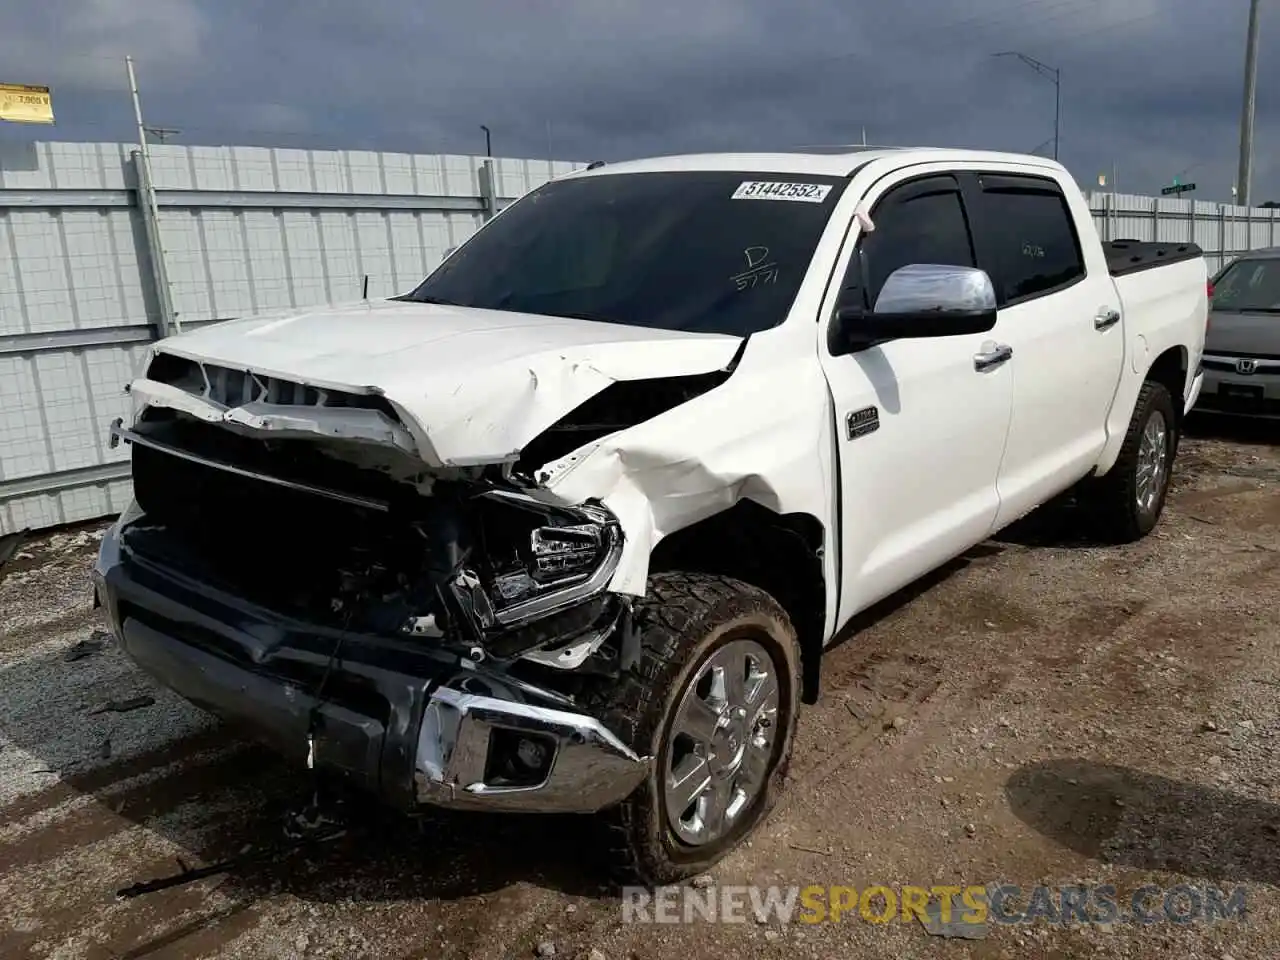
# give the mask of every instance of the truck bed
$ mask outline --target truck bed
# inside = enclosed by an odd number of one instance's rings
[[[1119,239],[1103,243],[1109,270],[1112,276],[1121,276],[1173,263],[1194,259],[1203,256],[1203,251],[1197,244],[1189,242],[1153,242],[1124,239]]]

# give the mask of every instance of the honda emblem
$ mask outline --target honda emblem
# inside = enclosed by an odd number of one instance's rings
[[[1235,363],[1236,372],[1242,375],[1251,375],[1255,373],[1257,368],[1257,361],[1253,359],[1237,359]]]

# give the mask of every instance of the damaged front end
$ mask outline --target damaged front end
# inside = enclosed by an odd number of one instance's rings
[[[135,508],[111,531],[98,562],[98,588],[126,651],[161,683],[319,769],[335,770],[401,803],[587,813],[623,800],[641,782],[649,765],[584,707],[592,692],[624,670],[637,654],[629,597],[607,590],[622,555],[623,534],[615,517],[600,502],[566,506],[505,465],[426,469],[393,408],[375,394],[341,393],[159,356],[133,390],[138,412],[132,425],[112,424],[112,442],[131,445]]]

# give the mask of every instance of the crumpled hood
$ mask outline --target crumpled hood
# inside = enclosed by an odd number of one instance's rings
[[[741,342],[739,337],[670,331],[562,318],[397,301],[379,301],[223,322],[161,341],[156,351],[327,389],[384,396],[400,414],[424,461],[431,466],[463,466],[513,460],[521,448],[570,411],[615,381],[708,373],[729,366]]]

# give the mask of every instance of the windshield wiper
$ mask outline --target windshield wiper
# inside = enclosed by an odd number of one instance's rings
[[[443,298],[427,296],[415,296],[412,293],[388,298],[396,301],[422,303],[427,304],[438,305],[459,306],[454,302]]]
[[[613,318],[598,314],[594,314],[585,312],[565,312],[557,311],[550,315],[570,319],[575,319],[592,322],[618,324],[623,322]]]

